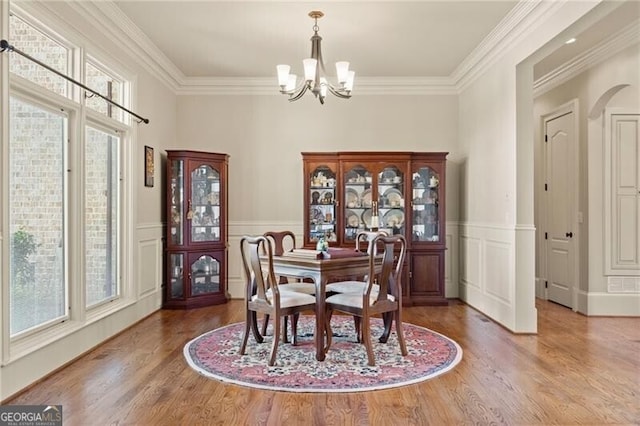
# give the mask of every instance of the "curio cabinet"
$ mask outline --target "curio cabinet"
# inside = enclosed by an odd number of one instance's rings
[[[224,154],[177,150],[169,150],[167,158],[167,228],[165,258],[165,285],[163,303],[164,308],[184,309],[224,303],[228,300],[227,285],[227,193],[228,155]]]

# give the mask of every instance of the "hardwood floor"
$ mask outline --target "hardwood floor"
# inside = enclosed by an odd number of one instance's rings
[[[6,403],[11,404],[63,404],[64,425],[429,425],[494,424],[517,425],[617,425],[640,424],[640,318],[589,318],[549,302],[538,301],[539,331],[538,335],[514,335],[475,310],[457,301],[452,301],[449,307],[411,307],[404,310],[405,321],[432,329],[456,340],[464,351],[462,362],[450,372],[422,383],[389,390],[344,394],[302,394],[257,390],[223,383],[200,376],[187,366],[182,353],[183,345],[192,338],[209,330],[243,320],[242,301],[232,301],[225,305],[186,311],[159,311],[55,374]]]

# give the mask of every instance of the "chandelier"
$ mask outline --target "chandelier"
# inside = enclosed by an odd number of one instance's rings
[[[299,99],[308,91],[314,94],[319,100],[321,104],[324,104],[324,100],[328,92],[340,98],[347,99],[351,97],[351,92],[353,87],[355,72],[349,70],[349,62],[343,61],[336,62],[336,67],[337,85],[331,84],[325,76],[326,71],[322,57],[321,46],[322,37],[319,36],[318,32],[319,28],[317,24],[318,19],[324,16],[323,12],[319,11],[312,11],[308,14],[315,22],[313,28],[314,34],[311,38],[311,57],[303,60],[304,74],[304,80],[298,85],[296,75],[290,73],[290,66],[282,64],[277,66],[278,82],[282,94],[289,95],[289,101],[295,101]]]

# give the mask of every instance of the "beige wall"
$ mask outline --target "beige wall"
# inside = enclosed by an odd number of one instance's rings
[[[450,158],[455,158],[457,136],[457,100],[455,96],[355,96],[347,101],[331,97],[322,106],[313,96],[291,104],[285,96],[179,96],[178,101],[178,136],[175,147],[189,149],[224,152],[230,154],[229,214],[231,222],[274,221],[303,221],[302,165],[301,151],[381,151],[450,151]],[[448,206],[448,218],[457,218],[457,212]]]
[[[447,257],[447,297],[457,297],[456,223],[458,215],[457,165],[458,115],[457,96],[359,96],[354,91],[354,97],[347,101],[330,96],[323,106],[310,95],[293,104],[274,91],[274,96],[178,96],[178,137],[175,147],[228,153],[230,157],[229,207],[229,287],[232,297],[243,297],[239,259],[235,255],[240,236],[276,229],[291,229],[302,238],[303,209],[302,170],[301,152],[314,151],[450,151],[446,190],[449,251]]]

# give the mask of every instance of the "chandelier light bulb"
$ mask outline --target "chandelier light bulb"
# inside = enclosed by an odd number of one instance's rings
[[[288,79],[285,90],[288,91],[292,91],[295,89],[297,81],[297,76],[294,74],[289,74]]]
[[[322,77],[320,81],[320,95],[323,97],[325,97],[327,93],[328,89],[328,83],[326,79],[327,78]]]
[[[285,64],[279,64],[281,65],[277,65],[277,67],[278,83],[280,87],[283,87],[287,85],[289,78],[290,66]]]
[[[349,62],[345,61],[340,61],[335,63],[336,69],[336,73],[338,81],[341,85],[345,84],[347,80],[349,71]]]
[[[308,58],[303,60],[304,72],[305,77],[305,81],[309,82],[315,80],[317,64],[317,59],[312,58]]]
[[[355,76],[355,71],[350,71],[349,70],[348,75],[345,85],[345,90],[349,92],[351,92],[353,88]]]

